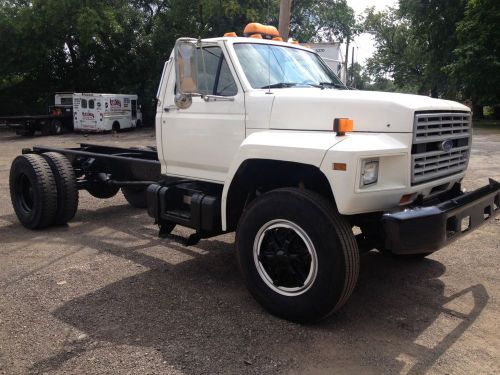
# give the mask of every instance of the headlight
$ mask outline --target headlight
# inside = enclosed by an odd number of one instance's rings
[[[361,175],[361,186],[364,186],[376,183],[378,179],[378,172],[379,162],[380,161],[371,159],[372,160],[363,160],[362,162]]]

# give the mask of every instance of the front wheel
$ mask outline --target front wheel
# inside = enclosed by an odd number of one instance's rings
[[[347,300],[355,287],[359,270],[359,252],[351,229],[332,204],[323,197],[311,191],[293,188],[286,188],[272,191],[264,194],[254,200],[245,211],[240,220],[236,236],[238,263],[248,289],[261,305],[273,314],[292,321],[304,323],[320,320],[340,308]]]

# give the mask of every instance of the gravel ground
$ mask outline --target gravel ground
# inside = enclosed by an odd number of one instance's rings
[[[374,251],[362,256],[359,283],[350,301],[341,311],[319,325],[301,326],[278,319],[264,312],[246,290],[238,273],[234,254],[233,235],[220,236],[187,248],[174,241],[158,239],[157,229],[144,211],[131,208],[120,194],[110,200],[98,200],[82,191],[78,214],[68,226],[39,231],[27,231],[18,222],[11,207],[8,186],[8,175],[11,162],[22,148],[38,144],[68,147],[80,142],[120,145],[154,145],[154,133],[149,129],[115,135],[67,135],[56,137],[23,138],[2,130],[0,135],[0,374],[31,373],[82,374],[86,373],[195,374],[279,374],[379,374],[394,373],[417,374],[500,374],[500,259],[500,223],[498,219],[422,261],[400,261],[384,257]],[[473,152],[465,187],[475,188],[485,184],[488,176],[500,180],[500,134],[479,129],[474,137]],[[185,235],[190,231],[175,228],[174,234]]]

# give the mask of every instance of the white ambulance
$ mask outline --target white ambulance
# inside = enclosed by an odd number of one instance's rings
[[[139,107],[137,95],[115,94],[85,93],[73,93],[73,105],[74,131],[89,132],[95,132],[118,131],[123,129],[139,127],[142,125],[142,114]]]

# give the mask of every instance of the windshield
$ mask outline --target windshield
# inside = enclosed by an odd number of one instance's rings
[[[321,88],[330,87],[340,88],[344,89],[345,87],[339,79],[317,55],[311,52],[291,47],[267,44],[235,43],[234,48],[244,72],[252,88],[279,88],[299,86],[312,86]]]

